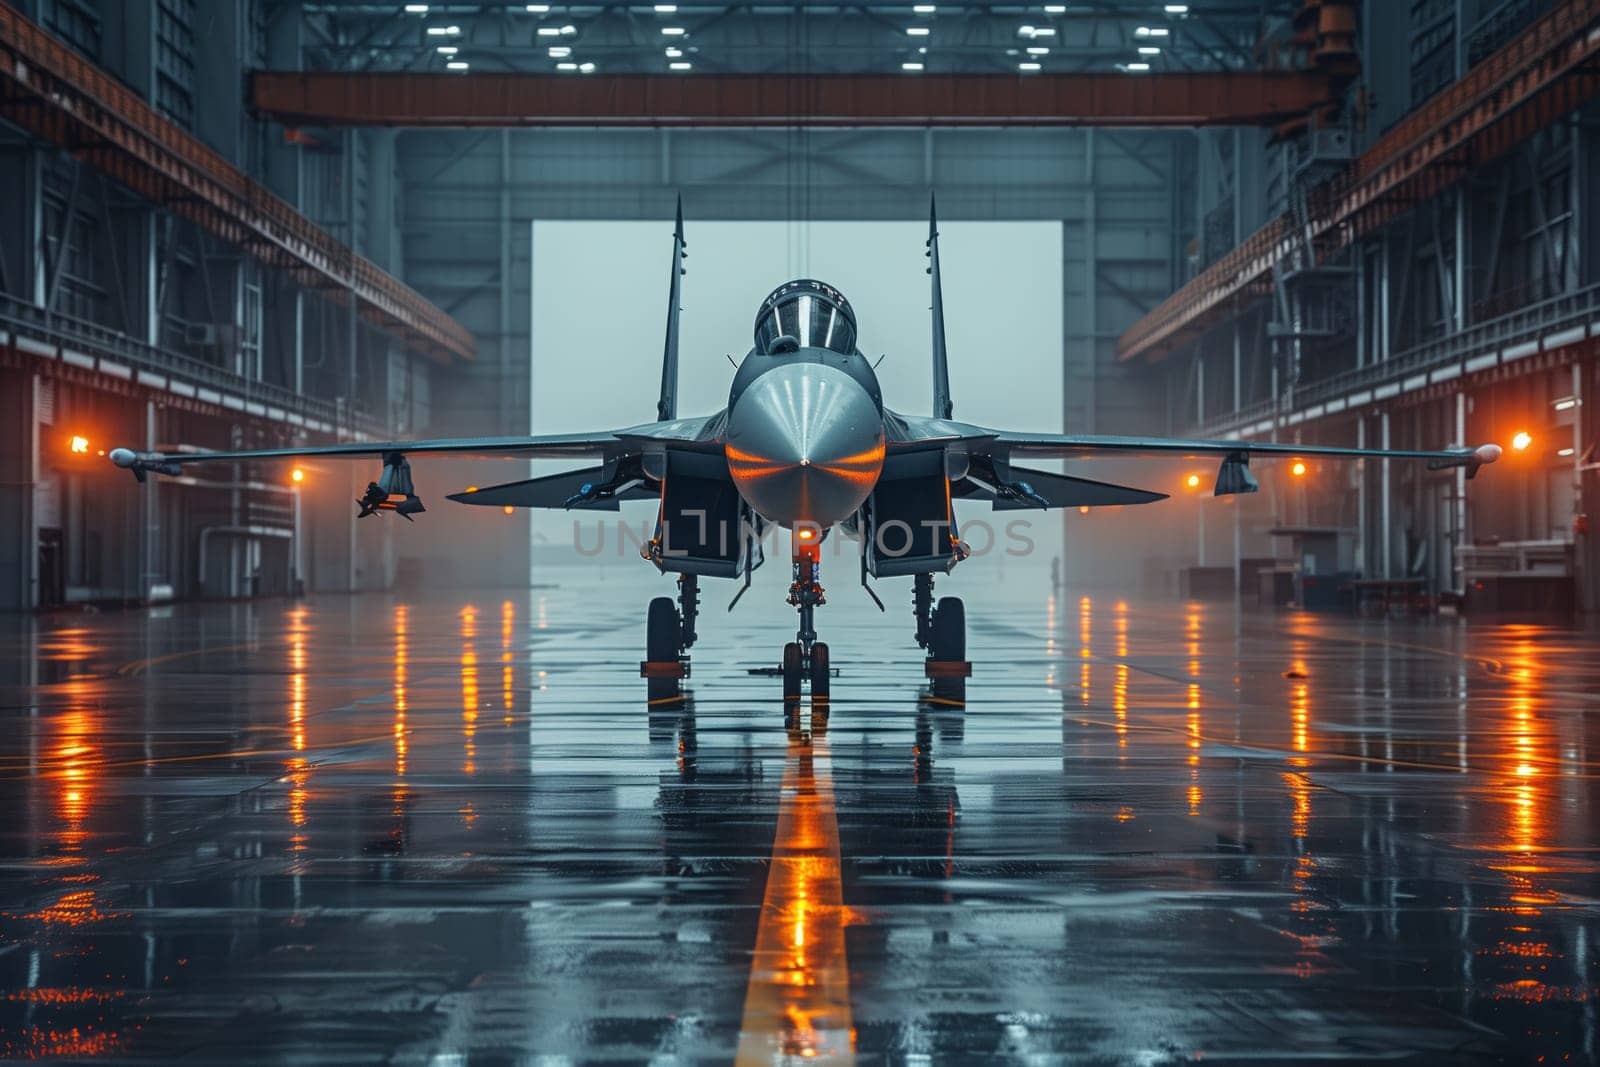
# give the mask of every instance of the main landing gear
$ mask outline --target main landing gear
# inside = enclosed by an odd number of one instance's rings
[[[918,644],[929,652],[924,671],[930,682],[930,694],[934,700],[963,703],[966,695],[966,680],[971,674],[971,664],[966,658],[966,634],[964,604],[959,597],[944,597],[934,602],[932,574],[925,573],[914,576],[913,611],[916,622],[916,637]]]
[[[805,681],[809,680],[813,706],[830,701],[831,669],[828,644],[816,640],[813,610],[826,602],[820,580],[820,544],[797,541],[788,603],[797,607],[799,615],[797,641],[785,644],[782,665],[783,692],[786,709],[798,704]],[[805,536],[802,530],[796,537]]]
[[[691,673],[687,652],[696,640],[695,624],[699,603],[697,575],[679,574],[679,591],[676,603],[672,597],[657,597],[650,601],[647,618],[647,659],[641,663],[641,676],[647,679],[647,695],[651,702],[680,699],[682,695],[681,681]]]

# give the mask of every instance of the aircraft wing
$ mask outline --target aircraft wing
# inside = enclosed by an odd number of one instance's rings
[[[1483,464],[1494,462],[1502,452],[1498,445],[1433,450],[1375,449],[1238,440],[1209,440],[1107,435],[1045,434],[992,429],[947,419],[893,414],[887,421],[889,432],[887,471],[893,468],[897,455],[906,457],[936,449],[947,452],[946,466],[953,483],[962,483],[957,494],[992,498],[995,508],[1037,508],[1150,502],[1162,498],[1163,494],[1054,475],[1017,466],[1013,459],[1084,459],[1109,457],[1214,458],[1221,461],[1215,488],[1216,495],[1255,492],[1257,485],[1248,468],[1251,456],[1351,459],[1371,458],[1425,461],[1430,469],[1465,468],[1470,479]]]
[[[646,450],[654,445],[694,447],[704,435],[713,434],[721,415],[644,424],[622,429],[582,433],[520,436],[446,438],[409,441],[360,442],[232,451],[166,453],[162,452],[141,452],[125,448],[112,449],[109,457],[117,466],[134,470],[137,475],[149,470],[170,474],[177,468],[197,463],[302,458],[355,458],[391,455],[449,455],[473,458],[549,459],[608,458]]]
[[[168,473],[164,468],[214,462],[303,458],[356,458],[398,453],[410,455],[437,454],[486,458],[586,458],[624,450],[622,442],[613,432],[598,434],[576,434],[466,438],[450,438],[407,441],[357,442],[232,451],[196,452],[140,452],[123,448],[111,450],[110,459],[118,466],[136,470],[144,469]]]
[[[964,445],[967,453],[1004,457],[1075,459],[1110,457],[1182,458],[1248,456],[1323,457],[1352,459],[1379,458],[1425,460],[1434,468],[1465,466],[1473,474],[1479,466],[1496,461],[1502,450],[1495,444],[1436,450],[1380,449],[1244,440],[1187,439],[1154,437],[1038,433],[992,429],[947,419],[892,414],[890,418],[888,447],[891,452]]]
[[[1499,459],[1502,449],[1494,444],[1437,450],[1375,449],[1239,440],[1202,440],[1153,437],[1035,433],[992,429],[953,420],[940,275],[937,220],[931,201],[927,250],[931,288],[933,415],[924,417],[884,411],[886,446],[882,480],[891,484],[942,473],[951,496],[989,498],[996,509],[1084,507],[1146,503],[1164,498],[1165,494],[1025,468],[1013,463],[1014,458],[1084,459],[1097,457],[1214,458],[1220,461],[1214,491],[1219,496],[1255,492],[1259,487],[1248,466],[1252,456],[1402,459],[1425,461],[1430,469],[1463,468],[1468,479],[1483,465]]]
[[[362,516],[389,509],[408,519],[425,509],[416,494],[408,456],[421,455],[534,459],[603,459],[603,467],[568,473],[577,480],[570,486],[535,480],[496,487],[468,498],[450,497],[468,503],[488,503],[492,496],[514,506],[581,506],[615,507],[615,499],[635,499],[637,486],[653,484],[644,473],[643,454],[703,450],[714,442],[722,424],[722,413],[699,418],[675,419],[592,433],[434,439],[411,441],[362,442],[217,452],[142,452],[127,448],[112,449],[108,458],[143,482],[151,472],[177,476],[188,465],[221,462],[308,458],[353,459],[380,457],[381,473],[356,502]]]
[[[1043,434],[980,430],[978,436],[988,439],[987,447],[1009,454],[1034,458],[1148,457],[1271,456],[1323,457],[1348,459],[1375,458],[1426,460],[1431,468],[1468,467],[1469,478],[1480,466],[1500,458],[1499,445],[1432,450],[1378,449],[1273,442],[1216,440],[1100,435]]]

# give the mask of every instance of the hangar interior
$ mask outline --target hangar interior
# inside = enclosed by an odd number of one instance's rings
[[[973,5],[929,12],[848,8],[475,5],[38,1],[4,11],[12,75],[5,104],[7,202],[0,223],[6,366],[5,605],[11,608],[392,587],[394,583],[526,584],[525,516],[472,524],[434,513],[426,528],[358,537],[346,502],[372,473],[328,468],[299,483],[253,467],[124,490],[98,454],[113,443],[194,448],[531,430],[532,224],[538,220],[667,219],[681,193],[694,220],[908,220],[935,191],[945,220],[1046,220],[1061,226],[1061,424],[1050,429],[1425,447],[1482,440],[1505,443],[1516,470],[1472,495],[1461,472],[1317,465],[1244,503],[1188,501],[1198,518],[1162,535],[1111,514],[1066,518],[1066,577],[1077,582],[1259,593],[1260,569],[1417,581],[1422,597],[1581,611],[1596,603],[1584,497],[1594,491],[1591,419],[1594,205],[1591,78],[1577,37],[1582,5],[1499,3],[1192,5],[1182,12]],[[778,99],[657,116],[585,115],[597,92],[538,115],[509,114],[497,75],[568,74],[576,82],[681,74],[732,100],[752,85],[732,79],[777,70],[824,72],[842,86],[840,111]],[[919,94],[961,93],[960,76],[1018,70],[1077,94],[1070,118],[1030,99],[1016,116],[974,92],[943,121],[897,121],[891,88],[850,78],[896,71]],[[431,99],[419,77],[459,74],[452,99]],[[1142,98],[1105,81],[1113,75],[1156,90]]]
[[[499,0],[0,0],[0,901],[0,1057],[215,1063],[775,1063],[1600,1062],[1598,638],[1600,558],[1588,516],[1600,490],[1600,6],[1593,0],[1094,0],[1066,3],[512,3]],[[1069,459],[1064,470],[1170,496],[1147,506],[1075,506],[1035,519],[1033,551],[964,560],[939,589],[962,594],[959,655],[936,655],[922,631],[932,587],[869,583],[865,558],[832,560],[805,711],[786,686],[802,559],[768,559],[749,596],[707,582],[694,655],[659,698],[653,612],[672,589],[619,530],[616,561],[571,558],[566,511],[455,506],[445,494],[529,476],[530,462],[413,455],[425,514],[358,518],[355,503],[390,464],[319,457],[122,471],[111,456],[538,434],[651,419],[682,204],[685,389],[723,405],[760,295],[788,278],[845,276],[883,380],[930,395],[926,235],[936,197],[957,418],[1027,431],[1276,443],[1282,456]],[[1445,462],[1297,455],[1321,446],[1460,451]],[[957,476],[929,464],[947,509]]]

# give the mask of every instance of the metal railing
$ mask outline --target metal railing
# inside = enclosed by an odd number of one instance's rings
[[[1294,388],[1289,405],[1283,405],[1270,398],[1208,421],[1197,429],[1206,436],[1226,434],[1274,416],[1275,412],[1285,416],[1368,388],[1374,389],[1455,364],[1465,375],[1467,361],[1513,346],[1541,340],[1545,336],[1600,320],[1600,284],[1527,305],[1511,312],[1412,347],[1382,361],[1355,368]]]
[[[247,403],[268,405],[338,428],[349,428],[350,417],[343,404],[301,394],[277,384],[253,380],[213,364],[145,342],[99,324],[59,313],[48,313],[37,305],[0,293],[0,329],[50,347],[58,360],[63,349],[122,363],[133,370],[177,378],[186,383],[236,396]],[[358,410],[354,430],[381,435],[382,425]]]

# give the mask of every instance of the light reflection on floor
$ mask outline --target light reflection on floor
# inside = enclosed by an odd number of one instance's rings
[[[907,625],[841,594],[818,617],[841,671],[828,719],[785,722],[770,678],[754,676],[793,630],[788,614],[758,606],[703,617],[690,702],[646,709],[636,672],[647,584],[563,576],[557,587],[405,600],[363,596],[1,621],[0,846],[0,1057],[489,1062],[546,1054],[633,1061],[1049,1059],[1156,1062],[1202,1057],[1596,1060],[1600,898],[1595,835],[1600,638],[1561,628],[1270,614],[1001,583],[941,586],[967,595],[975,671],[966,712],[918,702],[921,674]]]

